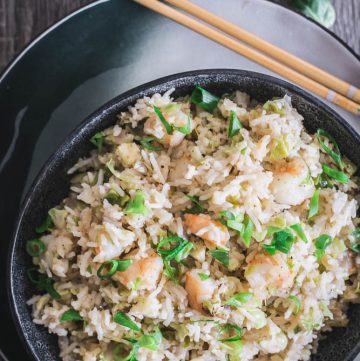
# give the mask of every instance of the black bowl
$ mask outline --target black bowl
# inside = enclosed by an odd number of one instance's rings
[[[76,130],[72,132],[58,150],[47,162],[36,179],[22,206],[13,238],[8,261],[8,289],[13,315],[18,331],[34,360],[43,361],[59,360],[56,336],[50,335],[44,327],[38,326],[32,322],[30,309],[25,302],[33,295],[34,289],[26,275],[27,268],[31,267],[31,261],[25,250],[25,242],[29,239],[36,237],[34,230],[35,226],[40,224],[45,217],[49,209],[57,204],[68,194],[69,178],[66,171],[82,156],[86,155],[92,147],[88,139],[96,132],[115,123],[117,114],[124,110],[138,99],[156,93],[162,93],[172,88],[176,88],[175,97],[190,93],[196,83],[216,94],[228,93],[232,90],[238,89],[247,93],[253,98],[262,102],[274,97],[281,97],[287,94],[291,96],[294,107],[303,115],[306,128],[311,134],[320,127],[325,129],[335,137],[342,151],[359,167],[360,163],[360,136],[341,117],[317,99],[296,86],[270,76],[247,71],[219,69],[221,70],[201,70],[169,76],[133,89],[119,96],[88,117]],[[350,321],[348,327],[331,331],[320,343],[317,355],[313,355],[313,360],[327,360],[331,361],[354,360],[360,349],[360,307],[351,305],[348,314]]]

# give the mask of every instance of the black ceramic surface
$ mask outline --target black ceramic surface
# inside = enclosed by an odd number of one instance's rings
[[[194,84],[198,84],[219,95],[237,89],[250,94],[252,98],[263,101],[273,97],[281,97],[287,94],[291,96],[294,105],[304,117],[304,123],[309,132],[313,132],[320,127],[325,129],[335,136],[342,151],[356,164],[360,167],[360,138],[354,130],[333,111],[297,87],[277,79],[257,73],[235,70],[204,70],[185,73],[164,78],[134,89],[116,98],[89,117],[66,140],[47,163],[36,180],[24,202],[14,237],[15,240],[9,260],[10,294],[17,325],[36,360],[58,360],[58,350],[55,336],[49,335],[45,328],[32,324],[30,311],[25,302],[30,298],[34,291],[26,276],[26,269],[31,266],[31,261],[24,249],[25,242],[35,236],[34,225],[40,224],[49,209],[54,206],[68,194],[69,178],[65,172],[80,157],[86,155],[92,147],[88,139],[96,132],[115,123],[117,114],[138,99],[158,92],[162,93],[173,87],[177,89],[174,97],[190,93]],[[350,323],[346,329],[336,329],[320,342],[318,353],[313,359],[327,361],[353,360],[359,350],[360,322],[360,306],[351,306],[349,311]]]

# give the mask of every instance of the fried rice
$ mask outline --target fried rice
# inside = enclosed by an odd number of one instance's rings
[[[32,309],[33,320],[58,336],[61,359],[65,361],[186,360],[237,360],[286,361],[309,360],[322,331],[347,324],[346,309],[349,302],[359,301],[359,237],[356,194],[358,190],[355,165],[341,155],[335,140],[323,129],[312,135],[304,128],[301,115],[294,109],[288,96],[261,104],[238,90],[219,98],[198,86],[190,96],[172,99],[172,91],[140,99],[120,115],[115,125],[91,137],[94,148],[87,158],[80,159],[68,172],[71,182],[68,197],[50,211],[46,221],[36,229],[40,236],[26,244],[36,268],[28,272],[38,291],[28,302]]]

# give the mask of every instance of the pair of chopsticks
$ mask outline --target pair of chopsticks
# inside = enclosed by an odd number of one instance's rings
[[[194,16],[213,26],[213,28],[165,4],[158,0],[133,0],[136,2],[179,23],[236,52],[248,58],[273,71],[306,89],[331,102],[356,115],[360,115],[360,89],[313,65],[280,48],[204,9],[186,0],[165,0],[165,1],[189,14]]]

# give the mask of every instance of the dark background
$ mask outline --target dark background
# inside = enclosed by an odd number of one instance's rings
[[[0,0],[0,69],[2,69],[24,46],[45,29],[64,16],[82,6],[93,2],[93,0]],[[347,43],[354,51],[360,54],[360,0],[333,0],[335,6],[337,11],[337,21],[331,30]],[[285,5],[289,4],[291,0],[272,0]]]

